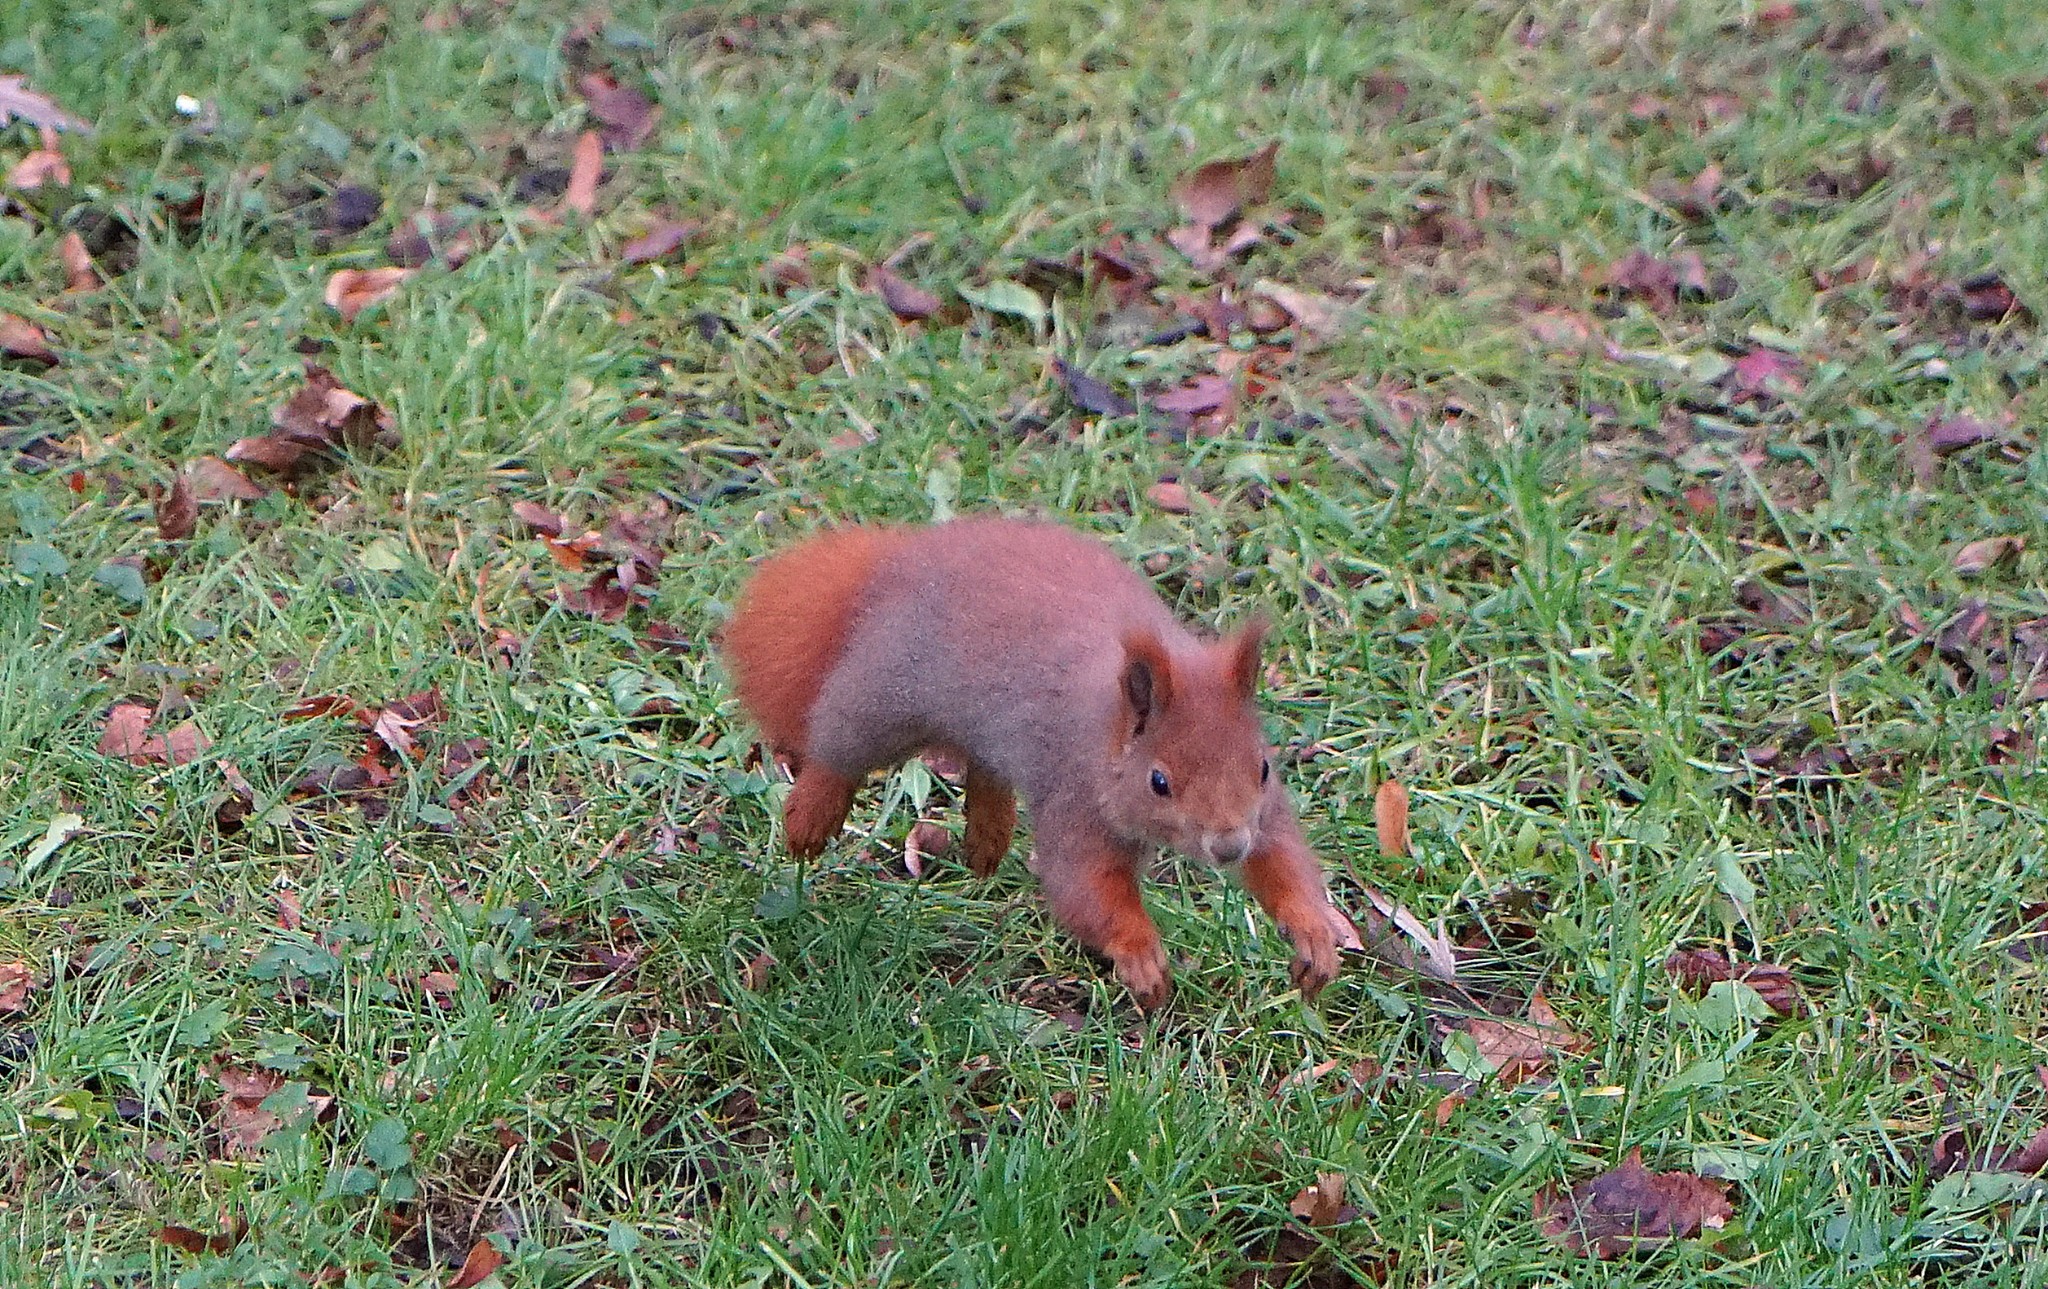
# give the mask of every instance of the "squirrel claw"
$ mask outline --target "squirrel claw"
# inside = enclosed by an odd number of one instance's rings
[[[1320,922],[1313,927],[1296,932],[1293,937],[1297,954],[1290,967],[1290,977],[1305,1001],[1313,1001],[1323,988],[1334,979],[1338,971],[1337,937],[1332,926],[1326,922]]]
[[[1114,960],[1117,977],[1131,994],[1143,1012],[1152,1013],[1164,1007],[1173,991],[1162,946],[1155,943],[1146,950],[1116,956]]]

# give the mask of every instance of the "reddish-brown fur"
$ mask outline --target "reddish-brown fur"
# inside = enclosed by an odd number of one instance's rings
[[[721,640],[739,698],[796,776],[785,804],[785,843],[799,857],[819,854],[842,827],[860,779],[924,749],[945,749],[966,762],[966,861],[976,875],[992,874],[1013,839],[1018,792],[1030,805],[1036,845],[1032,866],[1059,921],[1083,943],[1108,957],[1141,1006],[1157,1007],[1170,992],[1166,955],[1137,885],[1148,857],[1162,844],[1241,873],[1248,890],[1288,932],[1296,948],[1293,978],[1308,997],[1335,975],[1339,946],[1356,946],[1355,931],[1329,904],[1319,865],[1270,766],[1254,702],[1264,628],[1256,619],[1223,640],[1202,640],[1181,627],[1147,582],[1100,544],[1056,525],[982,517],[926,528],[852,527],[825,532],[762,564],[742,595]]]
[[[763,561],[756,569],[722,633],[721,644],[738,696],[774,750],[798,770],[808,735],[809,713],[825,680],[837,664],[850,624],[878,564],[902,543],[901,531],[862,525],[829,530],[795,548]]]

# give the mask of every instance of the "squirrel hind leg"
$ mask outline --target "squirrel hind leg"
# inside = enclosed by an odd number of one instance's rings
[[[986,879],[993,876],[1010,847],[1014,836],[1017,814],[1015,795],[1010,786],[985,768],[970,763],[966,776],[965,847],[967,867],[976,878]]]
[[[857,783],[812,760],[798,773],[786,801],[784,813],[785,845],[793,856],[804,860],[820,855],[843,827],[852,805]]]

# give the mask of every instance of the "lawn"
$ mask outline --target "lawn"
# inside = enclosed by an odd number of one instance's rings
[[[0,134],[0,908],[0,1284],[1001,1286],[2010,1285],[2044,1283],[2048,805],[2036,748],[2048,685],[2048,393],[2048,23],[2031,0],[1372,3],[561,4],[530,0],[18,0],[0,24],[0,106],[83,128]],[[1228,881],[1173,860],[1147,889],[1178,972],[1173,1005],[1149,1019],[1044,914],[1018,848],[991,884],[944,851],[958,788],[921,761],[869,787],[837,847],[802,869],[780,851],[780,794],[723,682],[711,640],[751,560],[826,521],[1049,513],[1109,540],[1192,622],[1274,618],[1264,702],[1284,772],[1344,909],[1381,939],[1310,1006],[1288,987],[1286,942]]]

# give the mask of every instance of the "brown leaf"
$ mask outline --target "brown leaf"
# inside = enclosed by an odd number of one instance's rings
[[[1161,510],[1171,514],[1185,515],[1191,512],[1192,502],[1189,490],[1182,484],[1172,481],[1160,481],[1148,488],[1145,495],[1150,502]]]
[[[278,910],[278,924],[280,928],[289,931],[298,929],[303,923],[302,905],[298,895],[290,891],[278,891],[273,896],[273,901]]]
[[[383,267],[369,270],[347,269],[338,271],[330,276],[324,291],[325,302],[339,313],[345,322],[352,322],[365,309],[390,299],[404,282],[415,270],[396,267]]]
[[[898,318],[906,320],[920,320],[937,313],[942,307],[942,301],[934,292],[909,282],[886,266],[878,265],[868,274],[868,288],[881,296],[886,305]]]
[[[60,239],[58,249],[59,260],[65,270],[67,281],[67,290],[73,292],[86,292],[98,289],[101,280],[82,238],[76,231],[67,231]]]
[[[494,1273],[505,1262],[505,1256],[489,1238],[480,1238],[475,1241],[455,1279],[449,1282],[449,1289],[472,1289]]]
[[[262,1102],[284,1085],[282,1075],[262,1070],[243,1070],[225,1067],[214,1073],[225,1094],[216,1103],[211,1122],[220,1135],[223,1154],[229,1159],[246,1159],[260,1157],[265,1139],[283,1125],[278,1116],[262,1108]]]
[[[2027,311],[2010,287],[2005,284],[2000,276],[1994,272],[1976,275],[1960,283],[1958,288],[1965,316],[1974,321],[2002,321],[2011,316],[2026,317]]]
[[[1696,997],[1704,994],[1713,983],[1732,979],[1750,985],[1777,1015],[1796,1018],[1807,1015],[1810,1010],[1789,970],[1781,965],[1759,962],[1731,964],[1725,956],[1713,949],[1688,949],[1674,952],[1666,959],[1665,968],[1684,992]]]
[[[1473,1039],[1480,1057],[1506,1086],[1550,1072],[1558,1055],[1583,1053],[1591,1046],[1588,1039],[1558,1023],[1538,993],[1538,1001],[1531,1001],[1531,1022],[1497,1020],[1489,1017],[1461,1017],[1443,1032],[1462,1031]]]
[[[238,440],[225,454],[230,461],[245,461],[293,478],[332,458],[337,448],[365,449],[386,442],[395,429],[392,417],[375,403],[341,386],[327,369],[308,362],[305,385],[273,413],[274,434]]]
[[[195,459],[186,465],[184,472],[193,498],[200,502],[227,500],[253,501],[268,495],[269,490],[253,482],[237,468],[215,456],[207,455]]]
[[[174,727],[161,737],[147,732],[153,715],[150,708],[137,703],[119,703],[108,713],[97,750],[105,755],[115,756],[137,765],[161,764],[184,765],[198,758],[210,745],[210,740],[189,720]]]
[[[1777,392],[1781,390],[1797,394],[1804,384],[1797,375],[1802,366],[1797,359],[1766,347],[1759,347],[1747,351],[1734,361],[1731,374],[1738,389],[1749,392]]]
[[[1965,576],[1979,575],[2016,556],[2025,548],[2025,538],[2013,535],[2001,535],[1969,542],[1959,549],[1953,559],[1954,570]]]
[[[953,837],[942,825],[929,821],[920,821],[906,835],[903,852],[905,868],[913,878],[923,877],[925,857],[942,855],[952,846]]]
[[[20,962],[0,962],[0,1014],[21,1012],[26,1010],[27,1004],[33,981],[33,974],[27,964]]]
[[[72,181],[72,173],[62,152],[56,148],[54,132],[46,128],[44,132],[44,146],[29,152],[8,171],[5,182],[7,186],[18,191],[33,191],[47,182],[53,182],[61,186],[69,186]]]
[[[190,1254],[213,1253],[226,1253],[236,1247],[247,1234],[249,1227],[247,1221],[237,1218],[226,1232],[209,1235],[187,1227],[170,1225],[159,1228],[153,1235],[157,1241]]]
[[[1411,842],[1409,826],[1409,797],[1404,785],[1390,779],[1381,784],[1375,793],[1374,812],[1379,847],[1383,854],[1391,858],[1403,858],[1411,855]]]
[[[586,100],[592,117],[600,123],[602,142],[614,152],[640,148],[654,132],[660,112],[639,90],[621,86],[608,74],[593,72],[579,78],[578,85]]]
[[[599,133],[585,130],[579,137],[575,146],[569,180],[561,201],[561,209],[588,219],[594,213],[596,193],[601,178],[603,147]]]
[[[0,75],[0,126],[16,118],[46,129],[90,132],[90,125],[66,112],[44,94],[27,88],[25,74]]]
[[[160,537],[167,541],[179,541],[191,537],[196,529],[197,513],[197,502],[186,474],[180,471],[174,478],[170,488],[159,496],[154,507]]]
[[[1199,228],[1212,229],[1225,223],[1244,208],[1266,200],[1273,185],[1278,144],[1275,140],[1251,155],[1207,162],[1184,175],[1172,185],[1171,198],[1184,219]]]
[[[40,327],[12,313],[0,312],[0,352],[9,357],[31,360],[52,366],[58,362],[57,356],[48,344],[45,334]]]
[[[663,220],[647,232],[623,245],[620,252],[622,259],[631,264],[642,264],[669,258],[685,245],[702,234],[705,225],[699,220]]]
[[[536,503],[525,500],[513,501],[511,508],[515,516],[537,533],[549,537],[561,537],[569,524],[564,517]]]
[[[1135,405],[1104,382],[1085,373],[1056,358],[1053,362],[1053,368],[1069,400],[1076,409],[1089,414],[1108,416],[1126,416],[1136,411]]]
[[[1335,336],[1340,328],[1342,309],[1338,301],[1323,293],[1296,288],[1281,283],[1261,280],[1254,288],[1256,294],[1270,300],[1287,313],[1302,336],[1320,340]]]
[[[622,621],[632,601],[630,593],[620,582],[617,569],[604,569],[587,587],[559,590],[557,598],[564,610],[589,616],[606,623]]]
[[[754,956],[741,971],[741,983],[748,991],[758,993],[766,988],[771,970],[778,962],[774,955],[765,950]]]
[[[1203,374],[1195,377],[1179,387],[1156,396],[1151,401],[1154,408],[1163,412],[1195,415],[1212,411],[1225,405],[1230,400],[1232,389],[1228,378],[1212,374]]]
[[[1638,1148],[1618,1168],[1575,1184],[1567,1194],[1559,1197],[1554,1186],[1546,1186],[1535,1198],[1535,1214],[1546,1236],[1563,1242],[1571,1251],[1609,1259],[1722,1228],[1733,1214],[1725,1182],[1680,1172],[1652,1173],[1643,1167]]]
[[[1211,228],[1193,225],[1171,227],[1164,236],[1169,245],[1179,252],[1203,274],[1213,276],[1228,265],[1229,256],[1213,244]]]
[[[1290,1203],[1290,1213],[1313,1227],[1324,1227],[1343,1224],[1356,1218],[1360,1212],[1356,1206],[1345,1203],[1346,1174],[1334,1172],[1318,1172],[1316,1184],[1300,1191]]]

